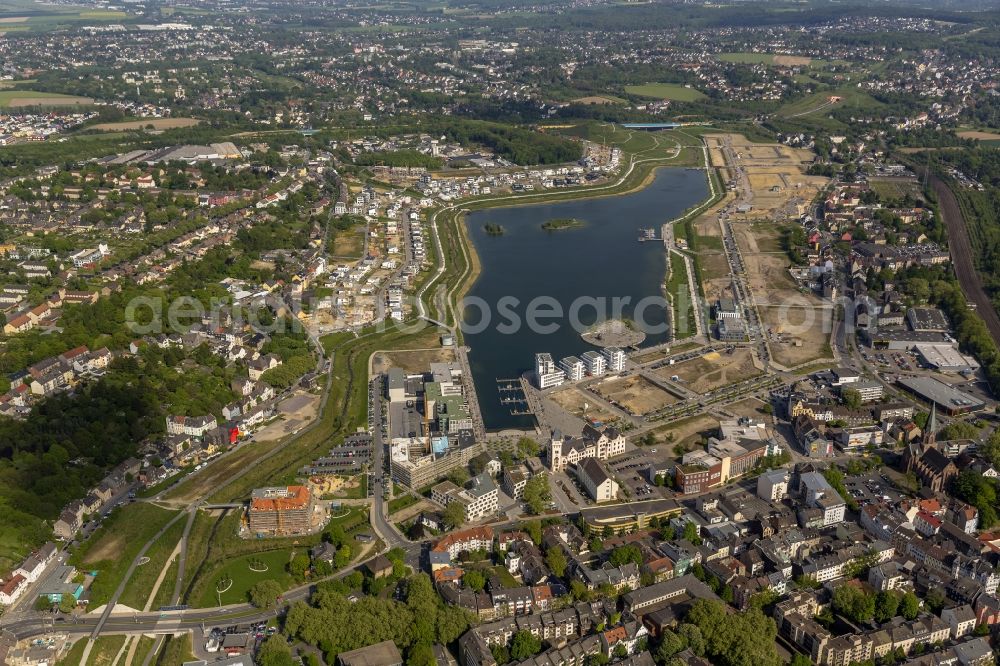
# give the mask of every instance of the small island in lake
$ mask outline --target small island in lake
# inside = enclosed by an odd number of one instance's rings
[[[484,229],[489,236],[502,236],[504,233],[504,227],[500,225],[496,224],[485,224]]]
[[[549,231],[577,228],[584,226],[584,221],[574,218],[556,218],[546,221],[541,225],[542,229]]]

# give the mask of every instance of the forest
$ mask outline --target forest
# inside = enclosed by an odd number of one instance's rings
[[[452,119],[440,123],[436,130],[451,139],[464,145],[480,144],[491,149],[499,156],[519,165],[552,164],[576,161],[582,156],[582,146],[577,142],[561,137],[532,131],[528,129],[489,122]]]

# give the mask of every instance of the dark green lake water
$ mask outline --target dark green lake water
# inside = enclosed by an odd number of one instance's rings
[[[637,242],[640,227],[659,227],[708,197],[708,185],[704,171],[679,168],[659,168],[651,185],[640,191],[621,196],[538,205],[488,209],[471,213],[466,218],[470,236],[480,259],[482,269],[465,302],[477,302],[489,308],[488,321],[482,316],[483,307],[469,305],[465,310],[465,342],[471,347],[470,361],[485,424],[489,430],[533,426],[532,417],[510,415],[511,406],[501,404],[496,382],[497,378],[513,378],[533,368],[535,352],[550,352],[555,360],[597,348],[584,342],[571,322],[570,307],[581,297],[593,298],[612,317],[615,298],[622,302],[621,313],[629,319],[639,319],[634,307],[645,298],[661,299],[667,260],[662,242]],[[660,305],[644,308],[641,318],[648,326],[664,328],[664,332],[648,334],[644,346],[668,340],[668,315]],[[576,218],[586,223],[581,227],[547,232],[540,227],[545,221],[558,218]],[[580,303],[576,319],[586,326],[598,321],[595,306]],[[541,315],[534,318],[547,328],[534,330],[525,323],[533,299]],[[490,236],[483,228],[490,223],[504,227],[503,236]],[[562,317],[545,316],[554,306],[562,307]]]

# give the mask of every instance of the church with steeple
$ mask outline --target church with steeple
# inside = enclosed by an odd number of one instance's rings
[[[958,474],[958,469],[955,464],[938,449],[936,441],[937,422],[936,417],[936,404],[932,404],[931,412],[920,440],[910,443],[905,453],[906,470],[914,473],[924,486],[936,493],[942,492],[952,478]]]

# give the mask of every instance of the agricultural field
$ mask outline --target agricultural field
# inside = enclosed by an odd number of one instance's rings
[[[987,130],[963,130],[957,132],[957,135],[962,138],[980,141],[995,141],[1000,140],[1000,134],[995,131]]]
[[[94,100],[92,98],[30,90],[8,89],[0,91],[0,108],[13,108],[35,106],[86,106],[94,104]]]
[[[13,108],[29,106],[89,106],[95,102],[89,97],[79,97],[75,95],[64,95],[60,93],[53,93],[36,90],[9,89],[0,91],[0,108]]]
[[[697,101],[706,97],[701,91],[678,84],[660,83],[649,83],[641,85],[625,86],[626,93],[642,97],[683,102],[690,102]]]
[[[91,128],[100,131],[114,132],[119,131],[144,130],[154,130],[158,131],[168,129],[183,128],[198,125],[201,121],[194,118],[148,118],[125,121],[94,124]]]
[[[805,67],[818,68],[833,64],[846,64],[846,61],[829,61],[802,56],[748,52],[730,52],[717,55],[720,61],[738,64],[749,64],[754,65],[758,64],[773,65],[781,67]]]
[[[0,34],[12,32],[43,32],[83,25],[98,25],[103,23],[118,22],[132,18],[127,12],[110,9],[85,9],[70,7],[60,7],[56,5],[45,5],[33,2],[5,2],[0,9]]]
[[[595,385],[594,390],[602,397],[612,403],[620,405],[633,414],[640,415],[656,411],[678,402],[678,398],[639,375],[629,377],[606,380]]]
[[[869,181],[869,186],[878,193],[881,198],[902,198],[909,195],[915,198],[922,198],[923,194],[919,182],[914,178],[871,178]],[[997,135],[997,139],[1000,139],[1000,135]]]
[[[607,95],[602,95],[600,96],[589,96],[577,98],[571,101],[578,104],[593,105],[600,105],[623,104],[627,101],[618,97]]]

